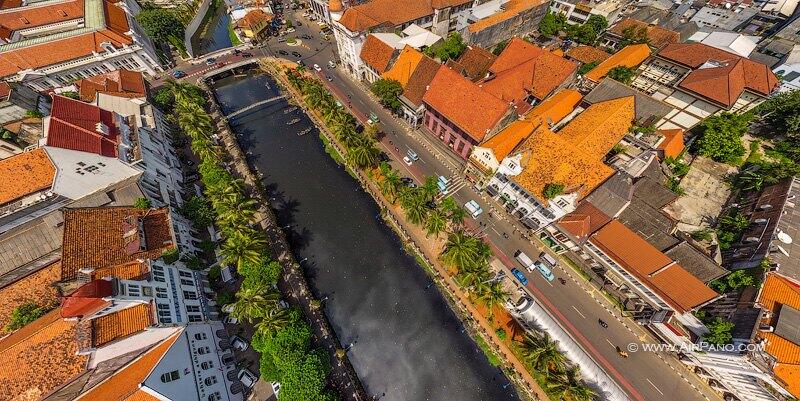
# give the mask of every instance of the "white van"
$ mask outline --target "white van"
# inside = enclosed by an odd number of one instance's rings
[[[534,263],[525,253],[520,250],[517,250],[514,255],[515,259],[524,267],[530,272],[533,272],[534,268]]]
[[[556,267],[557,265],[557,261],[551,256],[547,253],[546,252],[542,252],[539,256],[540,259],[552,267]]]

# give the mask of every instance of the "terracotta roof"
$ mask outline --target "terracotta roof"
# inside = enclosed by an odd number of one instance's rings
[[[619,22],[609,29],[609,32],[623,38],[625,30],[632,29],[636,32],[642,29],[646,30],[649,45],[655,48],[660,48],[668,44],[680,42],[680,33],[654,25],[650,25],[644,22],[630,18],[627,18]]]
[[[98,347],[115,340],[123,338],[144,330],[154,324],[152,304],[141,304],[96,318],[91,320],[93,346]]]
[[[765,351],[777,359],[774,369],[775,375],[785,384],[785,388],[796,397],[800,396],[800,345],[773,332],[758,331],[758,336],[766,340]],[[780,317],[781,308],[785,306],[796,309],[800,309],[800,285],[776,273],[769,273],[764,281],[759,297],[758,302],[765,309],[772,312],[772,316],[768,318],[765,324],[771,324]]]
[[[340,24],[352,32],[360,32],[383,25],[390,27],[395,27],[433,14],[435,9],[455,6],[471,2],[471,0],[374,0],[347,8],[339,21]]]
[[[147,91],[144,78],[141,72],[137,72],[124,69],[121,69],[103,74],[97,75],[74,82],[74,85],[78,88],[78,92],[81,100],[85,102],[94,102],[98,92],[119,97],[134,98],[146,97]]]
[[[386,71],[392,58],[395,53],[395,49],[391,46],[385,43],[373,35],[369,35],[363,45],[360,55],[361,59],[369,66],[381,74]]]
[[[598,83],[613,67],[622,66],[632,68],[637,66],[650,56],[650,47],[646,44],[636,44],[627,46],[604,61],[586,74],[586,78]]]
[[[102,267],[95,269],[91,274],[91,279],[97,279],[111,277],[122,279],[138,279],[145,275],[149,270],[149,264],[138,260],[113,266]]]
[[[9,34],[19,30],[29,29],[41,26],[60,23],[63,22],[83,18],[84,14],[84,0],[74,0],[72,1],[62,2],[40,6],[33,5],[15,10],[10,10],[0,13],[0,27],[6,28]],[[5,40],[9,37],[3,37]]]
[[[612,55],[605,51],[588,45],[579,45],[579,46],[572,48],[567,51],[566,56],[579,62],[586,64],[594,62],[601,62],[609,58]]]
[[[580,93],[574,90],[562,90],[538,105],[529,112],[523,119],[515,121],[485,142],[480,146],[491,149],[496,159],[500,162],[517,147],[517,145],[531,135],[540,124],[549,122],[554,123],[559,121],[565,117],[571,112],[581,99]]]
[[[176,333],[159,344],[144,354],[114,373],[114,374],[94,387],[77,397],[76,400],[84,400],[91,401],[95,400],[112,401],[125,401],[131,399],[135,399],[140,400],[141,395],[136,393],[142,392],[139,387],[148,377],[176,340],[183,334],[181,333]]]
[[[6,82],[2,81],[4,82],[0,82],[0,98],[4,99],[8,99],[8,98],[12,91],[10,85]]]
[[[130,207],[104,207],[100,208],[64,209],[64,227],[62,269],[63,280],[75,279],[78,269],[87,268],[96,269],[131,262],[138,259],[155,259],[161,256],[164,251],[175,247],[171,223],[167,209],[154,209],[146,210]]]
[[[61,317],[66,318],[80,318],[85,316],[89,316],[111,304],[111,302],[104,299],[113,295],[114,290],[112,280],[97,279],[83,285],[64,297],[61,306]]]
[[[619,142],[627,132],[634,115],[633,97],[627,97],[599,103],[591,106],[570,122],[556,134],[546,127],[541,127],[521,145],[523,171],[514,178],[515,182],[530,193],[545,201],[543,192],[546,184],[555,183],[564,185],[566,193],[579,192],[579,199],[587,195],[613,174],[613,170],[603,163],[603,158],[614,145]]]
[[[662,253],[617,220],[613,220],[592,235],[590,241],[651,290],[658,294],[663,300],[677,311],[682,313],[690,311],[718,297],[717,293],[712,290],[678,264]]]
[[[518,38],[513,38],[509,44],[490,67],[490,71],[495,74],[482,81],[482,87],[500,99],[520,104],[531,94],[538,99],[543,99],[568,79],[577,70],[577,65],[572,62]]]
[[[76,340],[76,322],[60,319],[60,310],[56,309],[12,334],[0,340],[0,400],[33,401],[39,400],[52,391],[69,382],[85,370],[89,357],[85,355],[78,355],[78,346]]]
[[[606,224],[611,221],[611,217],[608,216],[590,202],[585,201],[580,203],[574,211],[561,218],[557,223],[561,228],[569,233],[579,241],[583,241]]]
[[[270,23],[273,19],[273,15],[266,12],[260,9],[256,9],[250,11],[243,17],[237,22],[237,26],[248,29],[261,26],[264,24]]]
[[[22,5],[22,0],[0,0],[0,9],[7,9],[19,7]]]
[[[478,32],[495,25],[513,18],[524,12],[542,4],[542,0],[510,0],[503,5],[503,11],[490,15],[490,16],[473,23],[468,26],[468,32],[473,33]]]
[[[402,50],[391,68],[382,74],[382,78],[396,80],[405,88],[407,85],[411,76],[423,58],[423,54],[410,46],[406,45]]]
[[[768,95],[780,85],[778,79],[768,66],[752,60],[700,43],[679,43],[668,45],[658,53],[659,57],[678,63],[693,69],[678,85],[682,88],[727,106],[731,107],[745,89],[763,95]]]
[[[669,129],[665,130],[660,130],[657,132],[665,138],[658,146],[658,150],[660,150],[664,153],[664,157],[670,157],[675,158],[679,156],[685,148],[683,139],[684,133],[683,129]]]
[[[51,188],[55,178],[56,170],[44,149],[39,148],[32,151],[19,154],[0,160],[0,202],[0,206],[22,198],[28,195]]]
[[[423,97],[423,101],[478,142],[482,141],[486,134],[497,126],[500,121],[507,113],[509,109],[507,103],[495,97],[472,82],[451,69],[446,67],[441,67],[430,83],[429,88]]]
[[[113,113],[93,105],[82,102],[78,100],[56,95],[53,99],[50,118],[46,134],[46,142],[48,146],[87,152],[109,157],[118,157],[119,130],[115,122]],[[98,124],[102,124],[107,132],[99,132]]]
[[[59,297],[59,293],[56,283],[60,282],[61,267],[60,262],[55,262],[10,284],[0,289],[0,328],[5,327],[9,322],[13,310],[18,307],[28,302],[34,302],[37,306],[50,308],[58,305]]]
[[[328,8],[329,12],[339,12],[343,10],[344,8],[343,4],[341,0],[330,0],[328,4]]]
[[[424,94],[425,94],[430,83],[436,75],[438,71],[442,66],[434,60],[426,56],[423,56],[410,78],[404,90],[403,95],[408,101],[417,106],[421,105]]]
[[[459,72],[463,75],[474,81],[480,80],[485,77],[491,64],[495,61],[496,57],[490,52],[480,47],[472,45],[467,47],[464,53],[456,60],[452,60],[448,61],[448,66]]]

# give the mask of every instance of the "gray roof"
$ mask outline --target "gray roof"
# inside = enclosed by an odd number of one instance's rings
[[[676,261],[690,273],[705,283],[707,283],[726,274],[727,270],[718,265],[715,261],[693,246],[689,242],[684,241],[671,248],[664,253],[668,256]]]
[[[594,191],[586,198],[591,204],[608,216],[615,217],[627,207],[633,195],[633,178],[625,172],[617,172]]]
[[[664,186],[662,183],[655,180],[648,176],[644,176],[639,178],[634,185],[634,196],[640,199],[650,206],[656,209],[661,209],[667,205],[672,203],[678,196],[673,192]]]
[[[590,104],[631,96],[635,96],[635,115],[636,121],[642,125],[654,124],[674,109],[667,104],[653,98],[644,93],[609,78],[604,78],[593,90],[584,97],[584,101]]]
[[[800,343],[800,311],[788,305],[782,305],[779,314],[777,322],[774,330],[775,334],[791,341],[796,344]]]
[[[676,245],[680,240],[671,235],[674,227],[674,222],[667,216],[656,209],[649,205],[641,199],[634,196],[630,204],[619,216],[618,220],[635,232],[653,246],[663,252],[663,251]]]

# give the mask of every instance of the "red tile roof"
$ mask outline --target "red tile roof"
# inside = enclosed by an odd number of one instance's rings
[[[669,129],[667,130],[659,130],[658,133],[664,136],[664,140],[658,145],[658,150],[660,150],[664,153],[664,157],[669,157],[676,158],[682,153],[685,148],[683,139],[684,133],[683,129]]]
[[[612,219],[588,201],[585,201],[580,203],[574,211],[566,215],[559,220],[557,224],[563,229],[575,237],[579,241],[583,241],[610,221]]]
[[[431,58],[423,55],[409,79],[407,84],[404,89],[403,96],[411,103],[416,106],[421,105],[423,97],[427,90],[430,83],[436,75],[438,71],[442,66]]]
[[[49,122],[46,134],[46,142],[48,146],[87,152],[109,157],[118,157],[119,131],[115,123],[113,113],[83,102],[65,97],[56,95],[53,100]],[[102,124],[107,132],[98,132],[98,124]]]
[[[9,34],[19,30],[29,29],[41,26],[59,23],[82,18],[84,14],[84,0],[73,0],[71,1],[61,2],[54,4],[47,4],[37,7],[35,2],[33,5],[15,10],[9,10],[0,14],[0,27],[5,28]],[[7,40],[8,37],[1,37]]]
[[[471,24],[468,27],[468,31],[471,33],[479,32],[483,30],[505,22],[520,15],[522,13],[530,10],[542,4],[542,0],[510,0],[503,4],[502,10],[498,12]]]
[[[659,57],[669,60],[693,69],[679,84],[681,88],[722,104],[729,108],[735,103],[745,89],[764,96],[768,95],[779,86],[779,81],[773,72],[764,64],[700,43],[680,43],[668,45],[658,53]]]
[[[649,39],[648,43],[651,47],[660,48],[668,44],[680,42],[680,33],[675,31],[648,24],[644,22],[630,18],[627,18],[619,22],[609,29],[609,32],[621,37],[623,37],[625,31],[629,29],[636,31],[645,30],[648,39]]]
[[[380,26],[394,27],[434,14],[434,9],[438,9],[455,6],[471,2],[471,0],[374,0],[347,8],[338,22],[352,32],[361,32]]]
[[[266,12],[260,9],[250,10],[244,17],[237,21],[237,25],[242,28],[250,29],[259,27],[271,22],[274,18],[273,15]]]
[[[651,53],[648,45],[644,44],[634,44],[627,46],[618,52],[612,55],[587,73],[585,77],[591,81],[598,82],[607,75],[609,71],[616,67],[621,66],[631,68],[635,68],[649,57]]]
[[[602,62],[612,55],[603,50],[590,46],[584,45],[580,45],[576,47],[569,49],[566,54],[567,58],[573,59],[582,63],[586,64],[594,62]]]
[[[464,53],[456,60],[451,60],[446,64],[471,80],[476,81],[485,78],[489,68],[496,58],[492,53],[480,47],[474,46],[468,46]]]
[[[91,320],[92,330],[92,338],[93,346],[98,347],[113,341],[124,338],[131,335],[144,330],[153,325],[154,321],[152,304],[140,304],[96,318]]]
[[[663,300],[677,311],[682,313],[690,311],[718,297],[718,294],[688,272],[682,267],[617,220],[613,220],[592,235],[590,241],[618,263],[621,267],[634,276]]]
[[[501,120],[509,111],[509,107],[507,103],[495,97],[458,73],[447,67],[441,67],[431,82],[428,90],[423,97],[423,101],[461,129],[477,142],[481,142],[488,132],[495,128]]]
[[[382,41],[373,35],[369,35],[362,47],[360,55],[361,59],[369,66],[375,70],[380,74],[385,73],[395,53],[395,49]]]
[[[86,268],[98,269],[132,262],[136,260],[155,259],[160,257],[164,251],[175,248],[172,226],[167,209],[152,209],[146,210],[130,207],[102,207],[98,208],[64,209],[64,233],[62,251],[62,279],[67,280],[75,279],[79,269]]]
[[[102,299],[113,295],[113,285],[110,280],[98,279],[85,284],[80,287],[73,292],[65,296],[62,302],[61,309],[61,317],[66,318],[80,318],[85,316],[89,316],[109,305],[110,301]]]
[[[13,310],[22,305],[29,302],[34,302],[37,306],[49,309],[58,305],[60,296],[57,284],[60,280],[61,268],[60,262],[55,262],[18,280],[0,289],[0,328],[5,327],[9,323]]]
[[[141,72],[132,71],[125,69],[121,69],[103,74],[97,75],[74,82],[74,84],[78,89],[81,101],[93,103],[98,93],[103,93],[119,97],[136,98],[145,97],[147,93],[145,81]]]

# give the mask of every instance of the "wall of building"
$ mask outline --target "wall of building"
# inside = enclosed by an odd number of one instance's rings
[[[474,33],[469,32],[468,27],[461,31],[462,36],[467,43],[489,49],[493,47],[499,43],[509,39],[514,36],[521,36],[526,34],[535,30],[548,9],[548,1],[543,3],[529,10],[524,11],[509,19],[497,23]]]
[[[453,124],[430,109],[426,109],[423,125],[429,133],[449,146],[453,152],[463,159],[467,159],[474,145],[474,141],[470,136],[459,129]]]

